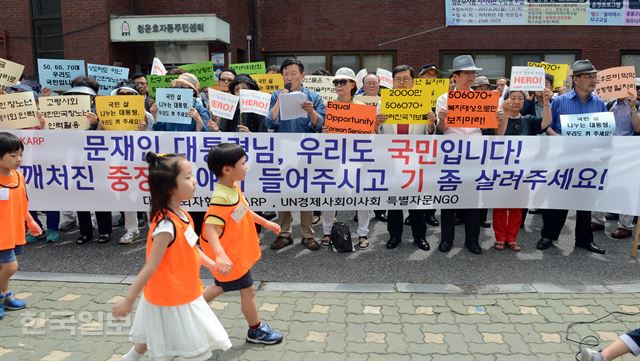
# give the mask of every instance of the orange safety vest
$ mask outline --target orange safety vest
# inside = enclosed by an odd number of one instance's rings
[[[214,261],[216,256],[208,243],[206,236],[206,220],[210,217],[216,217],[224,223],[222,233],[219,238],[222,247],[226,254],[233,264],[229,273],[225,275],[213,272],[214,278],[220,282],[230,282],[238,279],[248,272],[251,268],[261,257],[261,251],[253,217],[250,210],[249,205],[240,189],[236,186],[234,186],[239,195],[239,200],[235,204],[225,205],[210,203],[204,218],[202,230],[200,238],[202,248],[204,253]]]
[[[186,211],[181,210],[189,218],[187,223],[171,210],[167,210],[166,217],[157,217],[152,222],[149,228],[146,247],[146,257],[148,261],[153,240],[153,233],[158,224],[165,218],[172,222],[175,232],[174,238],[167,248],[160,264],[155,272],[144,287],[144,295],[147,301],[157,306],[175,306],[190,303],[202,295],[203,287],[200,277],[200,256],[197,245],[190,246],[184,233],[194,225],[191,217]]]
[[[18,245],[23,245],[26,243],[25,234],[26,230],[25,223],[28,210],[28,202],[25,183],[23,175],[18,170],[12,170],[10,176],[0,176],[0,250],[8,250],[13,249]]]

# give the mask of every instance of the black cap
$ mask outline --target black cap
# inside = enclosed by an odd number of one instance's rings
[[[421,75],[428,71],[429,70],[434,69],[432,70],[436,70],[437,73],[440,74],[440,72],[436,64],[426,64],[421,67],[419,71],[419,75]]]

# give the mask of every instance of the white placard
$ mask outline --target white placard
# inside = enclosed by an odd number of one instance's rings
[[[287,120],[307,117],[308,115],[306,111],[302,108],[302,104],[308,99],[305,94],[301,92],[293,92],[280,95],[280,120]]]
[[[560,118],[562,130],[562,135],[567,136],[592,137],[613,136],[615,129],[615,118],[613,113],[609,112],[601,112],[597,113],[576,114],[566,115],[560,115]]]
[[[545,88],[545,71],[543,68],[533,67],[513,66],[511,71],[510,84],[509,89],[512,91],[543,91]]]
[[[233,119],[236,109],[238,105],[239,97],[235,95],[229,93],[223,92],[209,88],[208,90],[209,96],[209,106],[211,114],[217,116],[227,119]]]
[[[266,117],[269,111],[271,94],[247,89],[241,89],[239,98],[240,104],[240,113],[253,113],[261,115]]]
[[[393,77],[392,72],[389,71],[381,68],[377,68],[376,74],[379,78],[380,82],[380,86],[385,87],[389,89],[393,89]]]

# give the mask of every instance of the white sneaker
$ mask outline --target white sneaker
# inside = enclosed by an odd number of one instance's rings
[[[586,348],[585,348],[581,350],[580,356],[580,360],[583,361],[603,361],[605,360],[602,354],[603,353]]]
[[[136,230],[132,232],[128,232],[122,236],[123,237],[119,240],[119,244],[130,244],[140,236],[140,231],[138,230]]]

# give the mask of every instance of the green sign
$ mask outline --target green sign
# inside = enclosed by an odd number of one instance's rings
[[[155,98],[155,92],[157,88],[171,88],[171,81],[178,78],[180,75],[148,75],[147,78],[149,94],[152,98]]]
[[[212,61],[199,63],[183,65],[179,67],[194,75],[198,78],[201,88],[205,88],[216,84],[215,74],[213,69],[213,65]]]
[[[230,68],[235,70],[239,74],[243,73],[246,74],[262,74],[266,73],[266,67],[265,62],[255,62],[251,63],[230,64]]]

